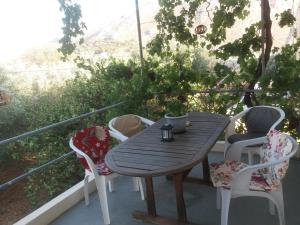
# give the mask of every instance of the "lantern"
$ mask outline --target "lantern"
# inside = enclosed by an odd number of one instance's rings
[[[172,128],[174,127],[170,124],[164,124],[161,128],[161,141],[165,142],[169,142],[174,140],[173,135]]]
[[[205,33],[207,31],[207,27],[204,25],[198,25],[195,29],[195,33],[200,35]]]

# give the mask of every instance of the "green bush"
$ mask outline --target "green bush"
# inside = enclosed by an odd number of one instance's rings
[[[0,108],[1,123],[6,127],[0,131],[3,139],[25,131],[33,130],[74,117],[117,102],[124,102],[124,104],[99,115],[92,116],[86,119],[24,139],[5,147],[6,157],[1,151],[0,160],[5,157],[19,159],[29,158],[32,162],[27,170],[44,164],[60,156],[69,151],[68,140],[77,129],[95,124],[101,124],[106,125],[112,117],[128,113],[138,114],[154,120],[161,118],[166,112],[177,111],[183,107],[187,111],[206,111],[224,114],[235,114],[243,109],[240,93],[220,93],[213,91],[206,93],[195,93],[195,91],[206,89],[231,88],[233,78],[238,75],[226,66],[214,62],[208,62],[201,52],[189,49],[177,50],[161,56],[148,56],[145,61],[145,66],[142,73],[138,62],[132,60],[124,61],[111,59],[106,62],[95,62],[81,59],[77,61],[79,69],[74,79],[68,81],[63,88],[50,90],[46,92],[36,92],[34,96],[17,96],[9,107]],[[274,66],[269,68],[269,72],[260,82],[261,88],[266,89],[271,87],[273,92],[264,92],[257,96],[260,102],[265,104],[278,105],[284,109],[286,113],[285,131],[290,132],[299,138],[299,94],[297,87],[291,88],[289,94],[285,96],[279,93],[287,89],[280,86],[281,79],[287,79],[279,74],[288,68],[283,65],[287,59],[293,65],[289,69],[289,74],[293,74],[290,84],[299,83],[297,72],[300,62],[295,58],[290,56],[289,48],[274,56]],[[74,155],[52,165],[43,171],[29,178],[26,190],[28,196],[32,203],[39,205],[43,200],[51,198],[83,178],[84,171]],[[227,74],[229,80],[218,85],[218,81]],[[175,101],[176,110],[172,110]]]

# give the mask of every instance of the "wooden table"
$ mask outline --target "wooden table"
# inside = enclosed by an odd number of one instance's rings
[[[189,114],[188,119],[191,123],[186,132],[182,134],[174,134],[174,142],[161,142],[161,132],[160,127],[166,122],[163,118],[151,126],[145,129],[136,135],[110,150],[106,156],[105,161],[109,168],[113,171],[122,175],[138,177],[145,177],[147,200],[147,213],[136,211],[132,214],[134,218],[143,220],[150,223],[161,225],[180,225],[189,224],[187,221],[185,203],[184,203],[182,182],[187,173],[196,165],[203,161],[204,175],[209,180],[209,172],[207,156],[208,152],[214,145],[230,121],[228,117],[222,115],[202,112],[193,112]],[[172,174],[175,187],[177,208],[177,220],[168,219],[157,215],[156,211],[154,194],[152,176],[163,176]]]

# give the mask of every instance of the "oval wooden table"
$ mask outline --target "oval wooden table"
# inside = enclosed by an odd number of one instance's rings
[[[137,177],[145,177],[147,200],[147,214],[136,210],[133,214],[134,218],[143,220],[150,223],[164,225],[170,225],[175,224],[179,225],[188,224],[186,214],[186,210],[183,195],[183,190],[182,183],[184,178],[193,167],[203,161],[204,179],[209,180],[209,172],[207,155],[231,120],[227,116],[203,112],[193,112],[189,114],[188,119],[191,123],[186,132],[182,134],[174,134],[174,142],[161,142],[161,126],[166,122],[164,118],[110,150],[105,157],[105,162],[110,169],[115,172],[123,175]],[[154,194],[152,176],[164,176],[166,175],[172,175],[175,187],[177,208],[177,220],[164,218],[157,215],[156,211]]]

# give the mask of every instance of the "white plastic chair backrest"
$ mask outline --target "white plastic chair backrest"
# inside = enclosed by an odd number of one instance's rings
[[[246,113],[244,117],[245,121],[245,124],[249,133],[263,133],[267,134],[270,130],[274,129],[278,129],[281,123],[285,116],[285,114],[283,110],[278,107],[268,106],[254,106],[256,107],[249,108]]]
[[[141,119],[137,116],[132,114],[127,114],[129,115],[123,115],[116,118],[112,124],[114,128],[120,132],[124,135],[128,137],[130,137],[136,134],[141,131],[142,127],[141,128],[142,123]]]
[[[277,164],[270,168],[269,169],[272,174],[273,178],[278,179],[282,179],[285,175],[289,165],[289,160],[285,160],[284,162],[278,164],[275,163],[278,161],[284,158],[289,157],[289,159],[292,155],[291,154],[294,149],[294,144],[291,138],[291,137],[276,130],[272,130],[267,134],[267,138],[268,142],[261,147],[261,162],[264,163],[273,163]]]
[[[96,177],[98,174],[96,167],[94,163],[88,155],[86,154],[81,150],[74,145],[73,141],[73,137],[72,137],[69,142],[69,144],[70,148],[74,151],[79,155],[83,157],[84,157],[84,158],[88,164],[89,167],[92,172]]]
[[[125,137],[130,137],[139,132],[142,128],[141,123],[143,123],[149,126],[153,124],[154,124],[154,122],[150,120],[137,115],[131,114],[128,114],[120,116],[114,118],[110,120],[108,125],[110,129],[111,130]],[[116,123],[118,123],[119,127],[116,127]]]
[[[91,158],[80,149],[75,146],[73,142],[73,137],[72,137],[69,142],[69,144],[70,148],[74,151],[79,155],[83,157],[86,161],[87,162],[90,169],[95,176],[98,176],[98,172],[94,163]],[[128,138],[123,139],[125,138],[121,136],[117,133],[113,131],[109,130],[109,132],[110,136],[120,141],[124,141]]]

